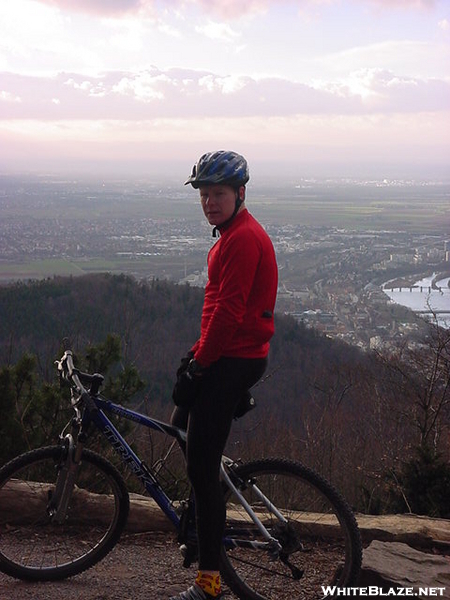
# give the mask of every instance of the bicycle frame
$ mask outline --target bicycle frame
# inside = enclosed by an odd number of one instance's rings
[[[84,392],[89,396],[88,406],[83,415],[82,422],[82,427],[93,423],[99,431],[103,433],[113,448],[128,467],[141,481],[147,491],[171,522],[178,529],[180,525],[180,518],[174,509],[171,501],[165,493],[158,481],[146,464],[136,454],[105,413],[111,413],[123,418],[133,421],[140,425],[159,431],[180,441],[186,441],[186,432],[169,424],[145,415],[99,396],[91,396],[88,392]],[[233,461],[224,456],[221,463],[221,475],[222,479],[236,497],[267,542],[251,542],[247,540],[235,540],[225,537],[224,542],[227,546],[250,546],[254,548],[265,548],[270,547],[270,551],[275,553],[282,548],[276,540],[272,537],[233,482],[226,469],[233,465]],[[285,524],[286,520],[271,502],[254,484],[253,489],[261,501],[276,518]]]
[[[61,360],[56,363],[62,380],[70,382],[71,388],[71,402],[77,416],[78,434],[75,445],[71,433],[62,438],[68,445],[67,457],[62,465],[58,479],[55,502],[50,504],[48,509],[58,521],[64,520],[82,453],[86,432],[92,423],[101,431],[125,464],[141,481],[147,491],[178,531],[181,526],[181,518],[174,509],[171,501],[162,488],[157,478],[143,461],[136,454],[105,413],[110,413],[135,422],[140,425],[159,431],[174,438],[179,442],[186,442],[186,431],[128,408],[102,397],[98,391],[103,381],[103,375],[82,373],[73,366],[72,351],[66,350]],[[268,549],[275,559],[281,549],[280,544],[270,534],[233,482],[229,474],[234,463],[226,457],[222,457],[220,469],[222,480],[234,494],[266,541],[262,542],[253,542],[246,540],[238,540],[225,537],[223,542],[228,546],[249,546]],[[265,495],[252,483],[252,488],[266,508],[282,523],[286,523],[285,519]],[[90,392],[85,388],[82,381],[90,383]]]
[[[147,465],[136,454],[105,413],[108,412],[133,421],[141,425],[164,433],[181,441],[185,441],[186,437],[185,431],[156,419],[148,417],[138,412],[98,396],[92,399],[96,408],[87,412],[83,418],[82,425],[90,421],[104,434],[113,448],[132,472],[140,479],[146,490],[177,529],[181,520],[173,508],[172,503]]]

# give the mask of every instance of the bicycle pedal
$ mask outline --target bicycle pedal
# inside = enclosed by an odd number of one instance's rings
[[[192,563],[198,560],[197,546],[185,545],[187,544],[182,544],[179,549],[184,559],[183,562],[183,568],[189,568],[192,564]]]

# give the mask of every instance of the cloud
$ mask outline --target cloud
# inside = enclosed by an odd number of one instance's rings
[[[281,1],[269,0],[248,0],[244,2],[241,0],[191,0],[191,4],[196,5],[206,13],[210,12],[218,15],[225,19],[236,19],[248,14],[257,13],[265,13],[271,5],[276,6],[281,4],[292,3],[288,0]]]
[[[226,23],[219,23],[210,21],[205,25],[201,26],[197,26],[195,29],[198,33],[202,34],[211,39],[216,40],[227,42],[235,42],[242,35],[235,31]]]
[[[189,7],[196,8],[206,14],[216,15],[225,20],[234,20],[246,15],[252,14],[265,13],[272,7],[279,8],[281,4],[298,6],[299,10],[304,11],[317,6],[339,4],[339,0],[290,0],[235,0],[167,0],[163,1],[151,0],[37,0],[46,5],[58,7],[63,10],[88,13],[107,16],[114,16],[127,13],[139,13],[155,15],[165,9],[180,10]],[[362,0],[363,3],[387,10],[400,9],[410,10],[434,9],[437,0]]]
[[[392,9],[401,8],[409,10],[422,9],[427,9],[425,10],[433,9],[436,5],[436,0],[366,0],[371,4],[387,9]]]
[[[114,15],[138,11],[145,5],[153,6],[156,2],[145,0],[37,0],[46,5],[57,7],[63,10],[96,14],[101,15]]]
[[[248,0],[244,2],[240,0],[168,0],[161,2],[154,0],[37,0],[46,5],[57,7],[63,10],[88,13],[106,16],[114,16],[127,13],[146,13],[154,15],[164,9],[183,9],[190,6],[208,14],[214,14],[225,19],[235,19],[247,14],[265,12],[271,4],[276,5],[280,3],[273,0]],[[294,0],[284,0],[288,2]]]
[[[62,73],[54,77],[33,77],[8,73],[1,74],[0,103],[3,119],[42,119],[47,120],[70,119],[145,119],[174,118],[187,119],[207,117],[218,118],[244,118],[260,116],[273,117],[287,117],[295,115],[360,115],[444,111],[450,109],[450,82],[437,79],[421,79],[396,75],[392,71],[377,69],[360,69],[344,80],[318,83],[314,86],[276,77],[222,76],[209,72],[184,69],[169,69],[165,71],[154,67],[138,72],[111,72],[96,76]]]
[[[15,96],[9,92],[5,91],[0,91],[0,107],[3,102],[6,103],[21,103],[22,101],[20,97],[19,96]]]
[[[353,75],[355,81],[359,81],[362,89],[361,94],[367,98],[367,105],[371,107],[371,112],[377,112],[377,108],[382,112],[410,113],[415,112],[432,112],[450,110],[450,82],[434,79],[423,80],[415,78],[395,75],[390,71],[379,69],[363,69]]]
[[[444,77],[447,72],[450,58],[450,46],[433,41],[429,42],[410,40],[388,40],[350,47],[324,55],[318,57],[315,61],[317,76],[321,77],[325,73],[328,77],[345,78],[350,72],[352,78],[357,71],[361,73],[368,68],[383,68],[395,73],[406,73],[410,75],[414,74],[415,78],[426,80],[439,76]]]

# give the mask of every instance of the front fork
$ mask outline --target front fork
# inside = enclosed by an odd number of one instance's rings
[[[61,524],[65,522],[73,491],[77,478],[81,462],[81,457],[83,450],[83,445],[79,439],[76,445],[72,434],[66,434],[62,441],[64,446],[64,452],[58,467],[58,472],[56,482],[54,489],[51,493],[47,507],[47,511],[51,519],[54,523]]]

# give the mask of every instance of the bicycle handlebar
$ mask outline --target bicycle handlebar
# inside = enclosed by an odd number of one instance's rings
[[[80,393],[81,395],[87,391],[84,385],[90,385],[89,394],[94,395],[98,394],[99,389],[105,379],[100,373],[91,374],[83,372],[74,367],[72,350],[66,349],[60,361],[56,362],[58,370],[62,378],[67,381],[74,384]]]

